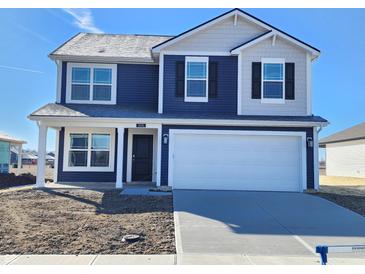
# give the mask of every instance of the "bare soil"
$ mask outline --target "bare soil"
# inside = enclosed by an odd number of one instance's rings
[[[13,191],[0,193],[0,254],[171,254],[175,253],[174,226],[172,203],[172,196],[121,196],[120,191],[112,190],[103,191],[58,189],[56,190],[29,190]],[[134,243],[125,243],[121,241],[124,234],[141,234],[141,239]]]

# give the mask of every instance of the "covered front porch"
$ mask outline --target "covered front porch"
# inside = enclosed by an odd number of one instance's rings
[[[162,134],[161,124],[153,123],[138,123],[116,122],[111,123],[90,121],[65,122],[58,119],[38,121],[39,134],[38,151],[38,159],[36,187],[40,188],[47,187],[45,180],[47,133],[51,128],[56,130],[54,181],[51,187],[57,186],[62,187],[80,187],[84,186],[100,188],[108,187],[123,188],[127,185],[149,184],[151,186],[160,186],[161,180],[161,156]]]

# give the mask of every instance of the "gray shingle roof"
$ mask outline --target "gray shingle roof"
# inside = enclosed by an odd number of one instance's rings
[[[32,113],[29,117],[77,117],[106,118],[144,118],[148,119],[152,118],[163,119],[196,119],[237,120],[277,121],[312,122],[326,123],[328,121],[318,116],[278,116],[256,115],[237,115],[225,114],[227,115],[218,114],[200,113],[202,114],[180,113],[159,114],[156,109],[149,108],[141,106],[139,107],[127,105],[94,105],[72,104],[56,104],[52,103],[44,106]]]
[[[356,140],[361,139],[365,139],[365,122],[362,123],[354,126],[344,130],[331,135],[320,140],[320,145],[324,145],[330,143],[340,142],[345,141]]]
[[[77,57],[92,58],[112,58],[117,61],[136,62],[153,62],[151,51],[152,47],[171,38],[171,36],[143,35],[106,34],[84,33],[79,33],[63,44],[49,55],[52,59]]]

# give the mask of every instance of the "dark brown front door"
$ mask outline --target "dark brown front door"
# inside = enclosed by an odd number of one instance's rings
[[[132,158],[132,181],[152,181],[152,176],[153,142],[153,135],[133,135]]]

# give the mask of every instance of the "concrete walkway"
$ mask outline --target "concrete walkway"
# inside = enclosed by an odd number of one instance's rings
[[[290,256],[286,257],[280,256],[251,256],[240,254],[180,254],[176,255],[77,255],[0,255],[0,265],[320,265],[319,257],[310,257]],[[330,258],[328,265],[365,265],[365,259],[337,258]]]

